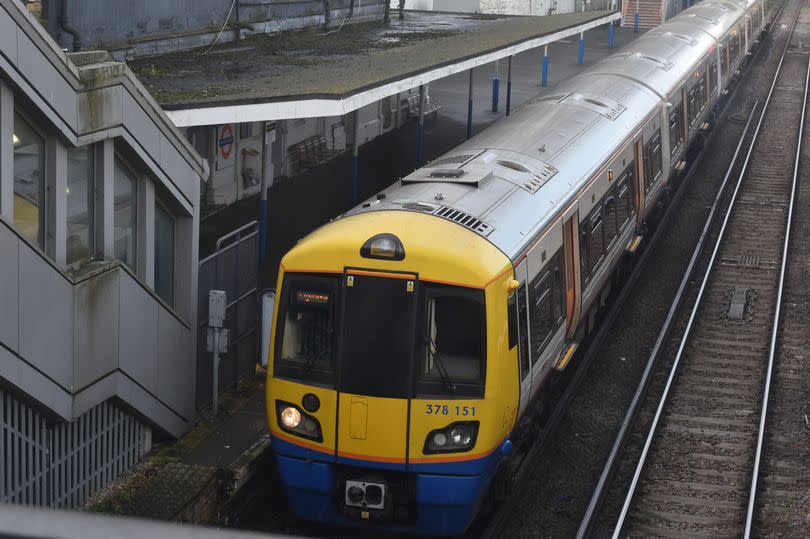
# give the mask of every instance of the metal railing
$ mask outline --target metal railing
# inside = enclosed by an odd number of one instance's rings
[[[108,401],[95,406],[71,422],[51,423],[44,415],[10,393],[0,390],[0,502],[62,508],[78,507],[107,484],[136,463],[144,452],[145,426],[132,416]]]

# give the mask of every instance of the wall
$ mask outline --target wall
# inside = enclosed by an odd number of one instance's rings
[[[114,397],[162,430],[178,437],[195,422],[194,395],[198,247],[200,183],[207,177],[207,165],[175,128],[126,66],[113,62],[107,53],[88,53],[67,57],[17,0],[0,0],[0,379],[62,421],[73,421],[91,408]],[[15,226],[14,111],[25,112],[46,140],[43,180],[48,187],[46,199],[38,204],[46,216],[46,243],[31,243]],[[95,251],[75,267],[67,264],[65,246],[67,239],[66,189],[67,153],[71,148],[92,146],[95,217],[92,233],[96,241]],[[134,169],[138,186],[136,218],[138,257],[131,270],[116,260],[116,212],[114,160],[125,159]],[[174,216],[173,296],[167,304],[156,292],[155,206],[159,198]]]
[[[71,0],[68,13],[70,24],[80,31],[86,48],[95,48],[116,51],[116,58],[132,58],[209,45],[225,26],[219,41],[227,42],[252,33],[268,33],[322,24],[324,20],[324,0],[294,0],[282,2],[270,2],[260,6],[239,6],[228,0],[173,0],[168,2],[119,0]],[[352,18],[353,22],[380,19],[383,11],[382,0],[357,1]],[[339,21],[348,15],[350,0],[329,0],[331,20]],[[72,38],[64,32],[59,32],[59,42],[64,47],[72,47]],[[232,25],[224,26],[225,20],[239,21],[241,29],[237,30]],[[57,0],[48,0],[48,5],[59,5]]]

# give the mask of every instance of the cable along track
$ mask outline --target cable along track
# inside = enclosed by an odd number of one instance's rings
[[[795,31],[798,20],[800,31],[810,28],[810,15],[800,17],[798,9],[748,156],[687,327],[621,513],[613,537],[677,537],[682,536],[735,537],[748,536],[751,527],[766,412],[767,397],[777,333],[789,220],[791,213],[802,127],[796,118],[803,118],[810,56]]]

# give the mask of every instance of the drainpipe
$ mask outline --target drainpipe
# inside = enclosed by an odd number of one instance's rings
[[[354,9],[354,0],[350,0],[349,12],[348,13],[347,20],[349,20],[352,18]]]
[[[72,36],[73,42],[73,52],[80,51],[82,46],[82,40],[81,33],[69,24],[69,18],[68,14],[69,0],[61,0],[61,10],[59,20],[59,27],[64,31]]]
[[[331,8],[331,4],[330,0],[323,0],[324,22],[323,26],[324,30],[328,30],[329,25],[331,21],[331,14],[330,12]]]

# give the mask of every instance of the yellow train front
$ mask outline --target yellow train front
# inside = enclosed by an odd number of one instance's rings
[[[332,523],[372,526],[436,534],[462,534],[475,516],[501,460],[511,449],[509,436],[516,419],[519,396],[517,348],[508,346],[507,297],[514,270],[508,258],[478,234],[447,220],[416,212],[374,211],[342,218],[311,233],[283,258],[279,277],[267,385],[267,415],[281,480],[292,509],[302,518]]]

